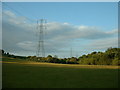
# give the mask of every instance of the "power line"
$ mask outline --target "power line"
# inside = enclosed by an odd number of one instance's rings
[[[20,15],[24,17],[28,20],[32,22],[36,20],[34,20],[29,18],[19,12],[13,8],[3,2],[2,4],[3,4],[7,7],[15,12]]]

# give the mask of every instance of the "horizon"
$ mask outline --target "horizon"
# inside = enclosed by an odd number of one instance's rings
[[[10,55],[23,57],[28,57],[30,56],[26,56],[22,55],[24,56],[19,55],[15,55],[6,51],[2,49],[0,49],[1,50],[3,50],[5,55],[6,54],[8,53]],[[67,57],[62,57],[63,59],[66,58],[72,58],[73,57],[78,58],[84,55],[88,55],[92,53],[94,53],[92,52],[90,53],[84,54],[80,56],[76,57],[77,56]],[[56,55],[51,55],[52,57],[56,57],[57,56],[57,58],[61,58],[59,57]],[[113,48],[111,47],[109,48],[101,53],[106,53],[104,52],[108,50],[108,49]],[[94,52],[99,53],[101,51],[94,51]],[[39,56],[33,55],[34,56],[38,57]],[[48,55],[44,57],[50,56]],[[115,48],[117,48],[116,46]],[[119,47],[118,46],[118,48],[119,48]]]

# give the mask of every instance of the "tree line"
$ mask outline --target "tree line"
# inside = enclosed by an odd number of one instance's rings
[[[4,57],[8,57],[21,59],[27,59],[27,57],[25,56],[18,56],[8,53],[10,52],[5,52],[5,51],[0,49],[0,56]]]
[[[25,57],[21,56],[17,56],[9,54],[10,53],[5,53],[4,50],[0,50],[1,54],[4,56],[16,58],[19,58],[31,61],[42,62],[54,63],[69,64],[77,64],[92,65],[120,65],[120,48],[109,48],[104,52],[93,52],[89,54],[80,56],[81,57],[75,58],[77,57],[65,58],[59,58],[55,55],[56,56],[48,55],[47,57],[43,57],[29,56]]]
[[[109,48],[104,52],[93,52],[90,54],[81,56],[80,58],[79,56],[79,62],[80,64],[95,65],[120,65],[120,48]]]

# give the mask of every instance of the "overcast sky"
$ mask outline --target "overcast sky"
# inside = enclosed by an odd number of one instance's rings
[[[2,4],[3,12],[2,22],[3,26],[2,28],[3,32],[3,49],[6,51],[16,55],[22,55],[26,56],[33,55],[31,56],[36,55],[37,47],[37,39],[38,41],[36,26],[36,20],[39,19],[43,18],[47,19],[47,28],[45,32],[44,30],[44,43],[46,56],[50,54],[51,55],[56,55],[59,57],[70,57],[70,51],[72,47],[72,55],[75,56],[79,56],[85,54],[91,53],[93,51],[105,51],[107,48],[112,47],[118,47],[118,3],[116,2],[88,2],[82,3],[84,2],[75,3],[71,2],[67,3],[63,2],[61,3],[45,2],[47,3],[40,2],[35,3],[33,2],[29,3],[31,2],[24,3],[26,2],[21,2],[13,3],[15,2],[7,3],[7,2]],[[28,20],[28,18],[30,19],[32,20]]]

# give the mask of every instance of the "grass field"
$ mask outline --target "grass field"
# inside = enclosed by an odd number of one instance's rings
[[[26,62],[18,62],[11,59],[12,60],[8,62],[8,61],[3,62],[3,88],[117,88],[118,86],[118,70],[116,66],[109,66],[109,69],[108,66],[95,66],[81,65],[77,66],[73,65],[64,65],[58,64],[44,63]]]

